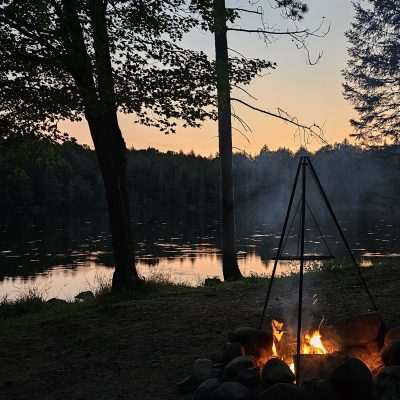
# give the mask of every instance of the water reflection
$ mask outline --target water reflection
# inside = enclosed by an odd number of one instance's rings
[[[49,297],[71,298],[80,291],[92,288],[100,276],[107,279],[111,278],[113,263],[106,221],[99,220],[93,221],[68,221],[56,226],[52,224],[44,226],[4,226],[0,228],[0,296],[7,295],[11,298],[15,297],[28,286],[36,286]],[[136,240],[137,267],[140,274],[147,277],[160,272],[176,282],[183,282],[193,285],[201,284],[206,277],[221,276],[221,267],[218,228],[215,224],[189,221],[173,224],[154,222],[151,227],[138,223],[135,228]],[[351,223],[343,223],[349,241],[362,266],[369,267],[383,261],[397,259],[400,255],[400,233],[396,224],[388,222],[384,219],[362,218],[355,223],[356,218],[353,214]],[[280,228],[279,224],[252,224],[247,221],[239,226],[238,241],[239,266],[245,276],[270,273],[279,238]],[[344,249],[336,233],[322,225],[325,236],[323,237],[312,227],[306,231],[306,253],[311,254],[326,254],[330,252],[340,258],[344,257]],[[295,255],[298,249],[298,234],[294,231],[290,231],[285,248],[285,255]],[[297,263],[282,260],[279,266],[278,274],[286,274],[296,270]]]

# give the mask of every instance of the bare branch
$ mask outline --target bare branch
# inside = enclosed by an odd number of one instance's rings
[[[254,10],[245,9],[241,8],[227,8],[227,10],[231,10],[235,11],[251,13],[254,14],[263,15],[263,13],[259,10],[256,11]]]
[[[234,85],[232,86],[242,91],[251,98],[256,101],[258,100],[257,98],[248,91],[245,89],[237,85]]]
[[[243,136],[248,143],[249,144],[251,143],[250,140],[246,134],[238,128],[234,127],[232,127],[232,129],[239,133],[242,137]]]
[[[311,35],[310,31],[306,29],[302,30],[288,31],[278,31],[259,29],[253,29],[233,28],[229,28],[226,30],[231,31],[236,31],[250,33],[268,34],[271,35],[287,35],[300,34],[304,34]]]
[[[232,112],[232,117],[236,119],[241,125],[246,132],[250,132],[251,133],[253,132],[251,127],[240,117],[234,112],[233,114]]]
[[[329,143],[324,139],[323,135],[323,131],[321,127],[315,123],[309,126],[299,123],[296,118],[288,116],[290,115],[279,108],[277,113],[275,113],[253,106],[242,100],[237,98],[231,98],[231,101],[235,101],[251,109],[281,120],[286,122],[300,129],[305,133],[307,132],[313,136],[317,137],[322,143],[327,144]]]

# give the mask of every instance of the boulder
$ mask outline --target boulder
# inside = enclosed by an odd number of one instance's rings
[[[223,381],[233,381],[237,380],[238,375],[241,370],[251,369],[256,367],[255,359],[250,356],[240,356],[230,361],[225,367],[223,373]]]
[[[391,343],[389,340],[382,350],[381,354],[382,360],[385,366],[400,366],[400,340],[396,340],[398,341],[392,341]]]
[[[222,283],[221,279],[217,278],[219,277],[214,277],[212,278],[206,278],[204,284],[204,286],[209,287],[213,287],[218,285]]]
[[[76,294],[75,299],[82,301],[90,299],[94,297],[94,295],[92,291],[82,291],[84,292],[80,292],[77,296]]]
[[[50,305],[55,305],[66,304],[67,302],[67,301],[62,299],[56,298],[51,298],[46,301],[46,303]]]
[[[240,383],[250,388],[258,385],[260,381],[260,372],[258,368],[254,367],[255,368],[248,368],[240,370],[237,375],[236,380]]]
[[[331,383],[327,380],[313,380],[311,381],[307,381],[302,384],[300,390],[303,399],[310,400],[337,400]]]
[[[388,345],[393,342],[396,341],[400,340],[400,327],[396,327],[388,330],[385,336],[384,341],[384,346]]]
[[[244,356],[245,354],[243,346],[238,342],[227,342],[225,345],[223,355],[223,360],[227,363],[237,357]]]
[[[208,379],[198,386],[195,392],[194,393],[193,399],[196,400],[212,400],[214,399],[213,394],[216,389],[220,386],[220,384],[219,380],[215,378],[210,378],[212,379]]]
[[[176,383],[177,389],[179,393],[183,394],[190,393],[194,391],[198,385],[198,381],[197,383],[191,374],[183,379]]]
[[[375,378],[376,399],[384,400],[395,400],[400,399],[400,366],[394,366],[390,367],[384,367]]]
[[[212,361],[208,359],[198,359],[194,361],[194,362],[192,370],[192,375],[194,379],[197,383],[201,383],[208,379],[216,377],[215,376],[215,372],[214,368],[213,361]]]
[[[263,357],[268,358],[268,356],[272,355],[272,346],[273,338],[271,330],[262,330],[249,327],[240,327],[234,331],[229,334],[229,338],[230,342],[239,342],[244,348],[246,355],[252,355],[256,357]]]
[[[335,341],[339,338],[341,345],[345,347],[364,345],[377,340],[382,326],[382,320],[379,314],[375,313],[370,313],[361,315],[345,320],[340,321],[333,326],[329,325],[323,326],[321,328],[321,334],[323,338],[329,339],[333,338]]]
[[[212,400],[249,400],[251,396],[250,391],[243,385],[237,382],[223,382],[214,392],[213,390],[213,395]]]
[[[271,358],[265,365],[262,371],[261,378],[262,376],[262,382],[265,387],[271,386],[278,383],[293,383],[295,379],[295,375],[290,369],[288,365],[283,361],[277,358]]]
[[[370,399],[373,391],[373,381],[371,372],[365,364],[360,360],[356,358],[349,358],[339,367],[334,370],[329,380],[335,392],[339,397],[341,399],[346,400],[363,399],[365,400]]]
[[[279,383],[270,387],[258,395],[257,400],[302,400],[301,392],[296,385],[287,383]]]

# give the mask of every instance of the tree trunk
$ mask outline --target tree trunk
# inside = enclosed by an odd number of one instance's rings
[[[235,243],[234,193],[233,186],[232,157],[232,136],[230,95],[229,66],[227,40],[226,15],[225,0],[214,0],[214,18],[215,40],[218,111],[219,145],[219,150],[221,177],[222,239],[223,273],[225,280],[234,280],[242,278],[237,262]]]
[[[112,291],[131,290],[140,280],[135,267],[133,240],[131,234],[130,217],[127,188],[126,183],[126,147],[118,124],[116,110],[87,114],[86,116],[95,148],[105,186],[106,197],[108,203],[109,215],[112,238],[112,244],[115,260],[115,269],[112,282]]]

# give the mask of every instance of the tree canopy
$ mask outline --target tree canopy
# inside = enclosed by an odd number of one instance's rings
[[[344,88],[344,97],[352,103],[360,117],[351,121],[355,131],[354,136],[362,141],[380,143],[386,140],[398,143],[400,139],[400,117],[399,113],[400,93],[400,0],[374,0],[362,1],[358,0],[354,2],[355,19],[346,35],[351,45],[348,50],[349,58],[344,74],[345,79]]]
[[[96,64],[96,40],[90,20],[95,8],[94,3],[101,3],[106,20],[115,92],[115,103],[119,112],[132,113],[136,122],[157,127],[164,132],[174,132],[178,119],[183,119],[185,125],[197,126],[205,118],[217,118],[214,110],[215,96],[214,64],[204,52],[186,48],[180,43],[183,36],[194,28],[201,28],[202,24],[194,14],[189,13],[184,0],[116,1],[85,0],[79,1],[49,0],[7,0],[0,3],[0,99],[1,103],[0,122],[1,135],[6,136],[12,133],[50,133],[57,138],[61,136],[56,124],[60,119],[79,120],[83,118],[85,106],[96,107],[100,102],[101,71]],[[245,84],[263,69],[273,67],[273,63],[236,56],[232,58],[231,73],[233,82]],[[87,52],[87,57],[72,36],[79,35],[80,29],[71,29],[73,22],[69,13],[75,6]],[[79,76],[85,66],[93,71],[93,78]],[[86,89],[79,88],[80,80]]]

